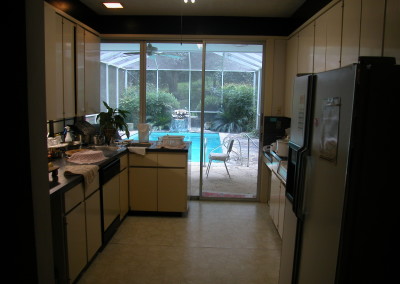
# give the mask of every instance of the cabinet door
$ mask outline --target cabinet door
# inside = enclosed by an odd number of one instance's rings
[[[312,73],[313,71],[314,46],[314,22],[309,24],[309,25],[299,32],[299,39],[298,62],[298,73]]]
[[[63,102],[63,90],[63,69],[62,38],[62,17],[56,13],[49,5],[44,5],[45,39],[45,66],[46,88],[46,106],[47,120],[57,120],[63,118]]]
[[[134,153],[130,153],[129,156],[129,164],[130,166],[147,167],[157,167],[158,163],[157,160],[158,156],[157,153],[146,153],[146,155],[142,155]]]
[[[128,174],[128,168],[126,168],[119,174],[120,180],[120,220],[122,220],[128,212],[129,210],[129,193]]]
[[[360,35],[361,11],[361,0],[344,0],[343,15],[343,22],[342,43],[341,66],[345,66],[354,63],[358,62],[359,53]]]
[[[188,193],[187,182],[187,169],[171,168],[158,168],[158,211],[165,212],[186,212],[187,210]]]
[[[85,202],[86,218],[86,224],[87,246],[87,260],[90,261],[101,246],[102,242],[101,221],[100,195],[100,190],[96,190],[92,195],[87,198]]]
[[[286,190],[284,184],[280,183],[279,198],[279,208],[278,227],[278,232],[282,238],[283,233],[283,229],[285,210],[285,192]]]
[[[85,84],[84,88],[85,96],[85,110],[86,114],[95,114],[100,112],[100,38],[96,35],[86,30],[85,31]]]
[[[102,193],[103,195],[103,226],[104,224],[103,230],[106,231],[112,222],[118,217],[120,212],[119,197],[119,175],[117,175],[103,185]]]
[[[327,38],[327,14],[325,13],[315,20],[315,34],[314,57],[314,72],[321,72],[326,70],[326,60]]]
[[[85,211],[84,203],[82,202],[65,216],[66,230],[67,241],[68,265],[68,277],[71,283],[73,282],[85,266],[87,262],[86,243]]]
[[[400,0],[386,0],[386,11],[384,41],[384,46],[383,55],[386,56],[395,57],[397,64],[400,64]]]
[[[75,43],[76,49],[76,92],[77,116],[82,116],[86,115],[85,102],[85,62],[85,31],[79,24],[76,28],[76,39]]]
[[[280,181],[279,179],[274,172],[272,172],[271,177],[271,186],[269,206],[270,206],[270,214],[275,225],[278,229],[279,215],[279,207]]]
[[[74,117],[76,112],[75,109],[75,24],[67,19],[63,18],[63,94],[64,114],[64,118],[69,118]]]
[[[327,23],[326,28],[327,26],[326,41],[326,57],[325,70],[330,70],[335,69],[340,67],[341,47],[342,25],[342,2],[339,2],[328,11],[326,13]]]
[[[363,0],[362,3],[361,28],[360,39],[360,56],[382,56],[382,47],[384,27],[385,5],[385,0]]]
[[[138,168],[130,167],[129,170],[129,202],[131,210],[142,211],[157,211],[157,168]]]
[[[298,34],[289,39],[287,44],[286,63],[286,69],[285,100],[285,116],[290,117],[292,116],[292,103],[293,86],[294,80],[296,76],[298,67],[297,68],[298,48]]]

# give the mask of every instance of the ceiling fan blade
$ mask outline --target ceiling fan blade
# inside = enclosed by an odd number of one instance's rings
[[[125,56],[140,55],[140,52],[124,52],[123,55]]]

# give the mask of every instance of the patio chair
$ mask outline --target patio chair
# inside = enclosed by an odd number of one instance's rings
[[[209,154],[209,160],[206,172],[206,174],[207,178],[211,167],[211,163],[214,161],[222,161],[224,164],[229,177],[230,179],[231,177],[227,167],[226,162],[227,161],[229,160],[232,149],[235,139],[230,139],[227,144],[228,145],[221,145],[213,149]],[[224,153],[214,153],[213,151],[218,148],[224,146],[226,147],[226,152]]]

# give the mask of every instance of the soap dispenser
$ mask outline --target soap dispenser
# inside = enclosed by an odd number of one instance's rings
[[[64,132],[64,137],[65,137],[64,141],[67,142],[72,142],[73,140],[72,134],[70,130],[70,126],[66,126]]]

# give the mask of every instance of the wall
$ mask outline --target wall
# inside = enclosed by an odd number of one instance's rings
[[[286,53],[285,87],[284,98],[284,115],[291,117],[291,105],[293,81],[297,73],[305,73],[320,72],[345,66],[357,62],[359,56],[388,56],[395,57],[398,65],[400,62],[400,0],[334,0],[300,27],[288,37]]]

